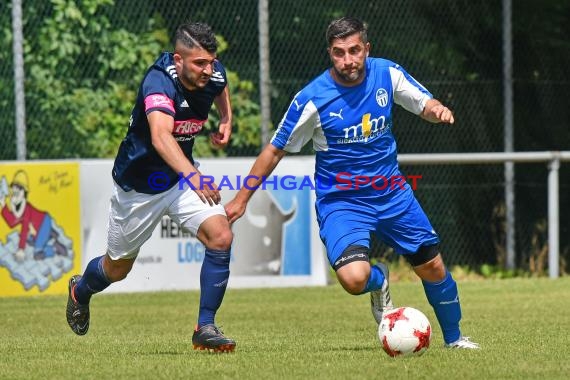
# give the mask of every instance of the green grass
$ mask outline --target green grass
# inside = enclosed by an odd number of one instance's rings
[[[441,333],[419,283],[392,283],[392,296],[398,304],[412,306],[424,311],[432,322],[434,333],[430,349],[422,357],[401,359],[388,357],[380,348],[367,296],[354,297],[347,294],[337,285],[315,288],[229,290],[217,320],[226,334],[236,339],[238,345],[234,354],[215,354],[193,350],[190,342],[198,305],[199,292],[179,292],[97,295],[92,299],[90,332],[84,337],[75,336],[67,326],[64,315],[66,297],[56,296],[0,299],[0,379],[188,379],[192,378],[265,379],[567,379],[570,372],[570,279],[518,279],[459,282],[464,317],[461,325],[464,332],[484,347],[478,352],[443,349]]]

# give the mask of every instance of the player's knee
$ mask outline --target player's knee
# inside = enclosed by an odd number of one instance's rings
[[[222,251],[226,251],[230,249],[232,244],[233,238],[233,232],[228,228],[224,228],[219,231],[215,235],[210,238],[208,243],[206,246],[211,249]]]
[[[344,289],[349,293],[355,295],[361,294],[365,288],[370,274],[370,266],[369,261],[368,248],[363,246],[349,246],[333,264],[333,268],[336,272],[338,280]]]
[[[120,281],[126,278],[129,272],[131,271],[134,260],[126,259],[113,260],[107,257],[104,265],[104,269],[105,275],[110,282],[115,282]]]
[[[423,246],[413,255],[407,255],[405,256],[407,260],[412,266],[417,275],[424,280],[435,282],[443,280],[446,275],[446,269],[441,255],[439,249],[439,244],[434,245]]]
[[[341,278],[339,275],[339,281],[344,289],[350,294],[355,295],[361,295],[366,286],[368,279],[368,275],[364,275],[363,273],[359,273],[352,276]]]
[[[425,274],[422,279],[433,282],[437,282],[445,280],[446,275],[446,269],[442,258],[440,254],[437,257],[430,261],[424,264],[422,268]]]

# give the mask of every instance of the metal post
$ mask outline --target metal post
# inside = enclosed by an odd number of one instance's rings
[[[559,278],[559,176],[560,160],[556,158],[549,162],[548,185],[548,255],[549,277],[552,278]]]
[[[505,152],[514,152],[514,131],[513,108],[512,67],[512,31],[511,20],[512,8],[511,0],[502,0],[503,10],[503,79],[504,101],[504,148]],[[505,186],[506,224],[506,269],[514,269],[515,265],[515,250],[516,246],[515,233],[515,171],[513,162],[505,162],[504,168]]]
[[[268,6],[269,0],[258,0],[258,18],[259,40],[259,50],[260,86],[261,126],[261,145],[262,147],[269,142],[269,127],[271,123],[271,116],[270,93],[271,89],[270,76],[270,62],[269,53],[270,49],[269,38],[269,23]]]
[[[13,42],[14,83],[15,99],[15,116],[16,138],[16,142],[17,160],[26,160],[26,122],[24,78],[23,40],[22,5],[22,0],[12,0],[12,20]]]

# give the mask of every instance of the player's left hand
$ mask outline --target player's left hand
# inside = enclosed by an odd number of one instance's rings
[[[454,123],[454,117],[452,111],[448,108],[442,104],[441,104],[434,106],[431,110],[434,117],[440,122],[452,124]]]
[[[231,134],[231,124],[226,122],[221,122],[219,126],[218,132],[210,133],[210,141],[213,147],[217,149],[222,149],[228,145]]]

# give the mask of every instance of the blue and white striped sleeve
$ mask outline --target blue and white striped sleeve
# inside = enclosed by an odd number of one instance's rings
[[[291,103],[285,115],[279,124],[271,141],[271,144],[278,148],[286,151],[290,153],[298,153],[302,148],[313,136],[315,129],[321,126],[317,108],[312,101],[307,99],[301,100],[299,96],[296,96]]]

